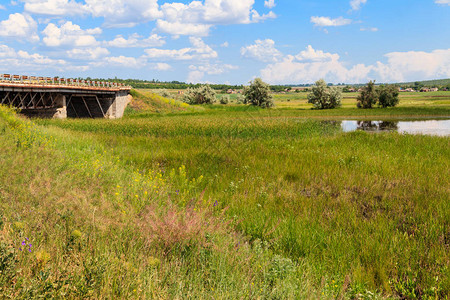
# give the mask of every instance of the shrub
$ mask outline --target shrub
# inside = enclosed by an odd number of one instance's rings
[[[161,89],[163,90],[158,91],[158,94],[163,97],[166,98],[173,98],[169,92],[165,89]]]
[[[227,104],[230,102],[230,97],[229,95],[225,95],[223,96],[222,96],[220,100],[220,104],[226,105]]]
[[[380,88],[378,92],[378,104],[379,106],[384,108],[388,107],[392,107],[396,106],[399,102],[399,94],[398,90],[395,86],[391,85],[385,85]]]
[[[378,99],[378,95],[376,90],[375,87],[375,83],[374,81],[370,81],[367,85],[367,86],[363,87],[361,92],[359,96],[358,94],[357,101],[357,107],[366,109],[367,108],[372,108],[373,105],[375,105]]]
[[[274,107],[274,103],[272,97],[270,93],[270,86],[259,78],[257,78],[253,81],[250,81],[250,86],[244,87],[243,93],[245,97],[245,102],[250,104],[264,108]]]
[[[236,103],[239,104],[243,104],[245,102],[245,98],[242,94],[238,94],[236,97]]]
[[[188,88],[185,93],[183,99],[184,102],[192,105],[193,104],[213,104],[216,100],[216,94],[214,90],[208,85],[201,85],[200,87],[196,88]]]
[[[311,91],[308,95],[308,103],[312,103],[316,109],[330,109],[338,107],[341,105],[341,91],[335,87],[329,87],[326,82],[322,79],[316,81],[315,86],[313,86]]]

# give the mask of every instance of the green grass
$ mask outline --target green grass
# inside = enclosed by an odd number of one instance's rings
[[[448,298],[450,291],[449,251],[450,209],[448,178],[450,151],[448,138],[394,133],[373,134],[362,132],[343,133],[337,123],[314,120],[351,116],[388,117],[449,116],[449,105],[401,105],[397,108],[364,110],[350,108],[322,111],[292,107],[264,110],[234,105],[215,105],[196,112],[168,112],[164,114],[133,113],[120,120],[36,120],[37,126],[29,125],[18,128],[8,112],[0,119],[1,145],[0,197],[3,216],[2,258],[12,251],[17,261],[9,264],[7,281],[0,281],[1,292],[24,298],[40,294],[76,297],[165,298],[258,298],[269,299],[398,297],[409,298]],[[25,237],[32,237],[38,249],[50,254],[48,260],[36,251],[29,254],[16,250]],[[82,238],[73,239],[73,229],[82,232]]]

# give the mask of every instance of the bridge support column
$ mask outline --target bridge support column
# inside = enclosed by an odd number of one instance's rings
[[[52,118],[61,119],[67,118],[67,109],[66,96],[62,94],[59,94],[54,98],[56,110]]]
[[[130,96],[127,91],[119,91],[111,101],[112,101],[111,105],[106,113],[106,118],[114,119],[117,118],[121,118],[123,115],[126,107],[130,101]]]

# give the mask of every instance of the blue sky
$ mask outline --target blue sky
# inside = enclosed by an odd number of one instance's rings
[[[379,82],[395,82],[450,78],[450,0],[261,0],[207,0],[201,1],[179,0],[0,0],[0,73],[71,77],[134,78],[152,80],[244,84],[258,76],[271,84],[290,84],[311,83],[321,78],[334,83],[362,83],[373,79]]]

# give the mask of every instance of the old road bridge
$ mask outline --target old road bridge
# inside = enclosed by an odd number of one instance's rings
[[[129,92],[131,87],[118,83],[81,80],[76,79],[22,76],[18,75],[0,74],[0,104],[9,105],[20,109],[20,112],[28,116],[54,118],[121,118],[130,99]]]

